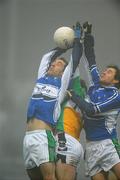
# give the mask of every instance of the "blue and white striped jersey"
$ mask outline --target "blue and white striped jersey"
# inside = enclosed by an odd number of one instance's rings
[[[88,115],[88,114],[84,112],[84,128],[86,133],[86,137],[88,140],[92,140],[92,141],[105,139],[110,138],[116,138],[117,136],[116,128],[117,120],[118,115],[120,111],[120,93],[116,87],[106,86],[101,86],[100,82],[99,73],[97,68],[96,65],[92,65],[90,69],[91,79],[92,77],[92,83],[88,91],[88,95],[86,98],[86,100],[92,104],[94,108],[94,115]]]
[[[90,82],[89,88],[86,99],[84,99],[79,96],[76,95],[74,91],[71,91],[71,98],[78,106],[82,111],[83,113],[84,124],[84,128],[86,133],[86,138],[91,141],[101,140],[109,138],[111,139],[113,138],[117,138],[116,126],[117,122],[118,115],[120,111],[120,93],[118,89],[116,87],[112,86],[102,86],[100,83],[100,77],[99,72],[97,68],[95,60],[94,43],[94,37],[90,34],[86,34],[84,40],[84,51],[85,59],[84,57],[85,66],[87,70],[86,74],[88,75],[88,79]]]
[[[73,64],[72,63],[72,58],[69,62],[69,63],[65,69],[63,74],[62,77],[60,77],[48,76],[47,73],[48,68],[52,60],[53,56],[59,57],[57,56],[59,53],[59,55],[63,53],[63,52],[60,53],[60,49],[58,48],[59,49],[55,49],[44,55],[41,61],[38,72],[38,77],[33,91],[32,96],[29,103],[28,107],[27,116],[28,121],[32,118],[36,118],[44,121],[52,125],[55,125],[59,116],[60,112],[60,105],[63,100],[67,88],[69,83],[72,72],[72,68]]]
[[[70,86],[70,82],[77,67],[79,63],[79,61],[82,55],[82,45],[78,38],[74,43],[74,44],[71,57],[68,64],[63,73],[61,77],[47,76],[47,71],[49,67],[51,62],[53,61],[63,53],[67,50],[56,48],[44,55],[41,61],[38,72],[38,76],[35,87],[34,88],[28,107],[27,116],[28,121],[33,118],[36,118],[44,121],[52,125],[56,125],[58,119],[61,111],[61,107],[60,106],[63,101],[66,94],[66,89],[67,91],[68,86]]]

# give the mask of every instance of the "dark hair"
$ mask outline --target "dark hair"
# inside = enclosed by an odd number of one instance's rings
[[[67,60],[63,57],[58,57],[56,58],[52,58],[52,59],[49,65],[48,70],[50,66],[56,59],[58,59],[62,60],[65,64],[63,71],[65,69],[68,64]]]
[[[114,76],[115,80],[118,80],[119,82],[115,84],[114,83],[115,87],[117,87],[119,90],[120,86],[120,70],[118,66],[116,65],[108,65],[107,68],[111,68],[115,69],[116,73],[115,74],[115,78]]]
[[[67,60],[63,57],[59,57],[60,61],[61,59],[65,64],[64,70],[68,64]],[[57,57],[57,59],[58,59],[58,58]]]

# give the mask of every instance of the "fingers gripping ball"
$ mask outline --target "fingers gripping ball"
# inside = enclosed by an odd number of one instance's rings
[[[74,34],[74,30],[73,29],[69,27],[64,26],[59,28],[54,32],[54,41],[57,46],[63,49],[66,49],[72,47],[75,35]]]

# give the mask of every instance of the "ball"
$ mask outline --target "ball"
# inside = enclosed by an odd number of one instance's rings
[[[69,48],[73,45],[74,37],[75,37],[74,34],[74,30],[73,29],[69,27],[64,26],[59,28],[54,32],[54,41],[57,46],[63,49],[65,49]]]

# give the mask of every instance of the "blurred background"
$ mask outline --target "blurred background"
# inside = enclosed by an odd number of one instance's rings
[[[120,65],[120,54],[119,56],[120,48],[120,0],[0,0],[0,180],[28,180],[24,167],[24,163],[22,153],[22,143],[25,132],[26,120],[26,113],[28,100],[31,95],[36,78],[39,65],[42,55],[55,46],[53,39],[54,30],[61,26],[72,26],[78,20],[82,23],[89,20],[93,25],[93,30],[95,37],[96,60],[100,70],[108,64],[115,64]],[[82,162],[78,168],[78,180],[87,180],[84,174],[84,162]],[[84,132],[82,132],[81,141],[84,147],[85,137]],[[81,68],[81,77],[85,77],[83,68]],[[68,54],[66,58],[70,58]],[[118,129],[118,134],[120,131],[118,127]],[[120,124],[120,118],[118,124]]]

